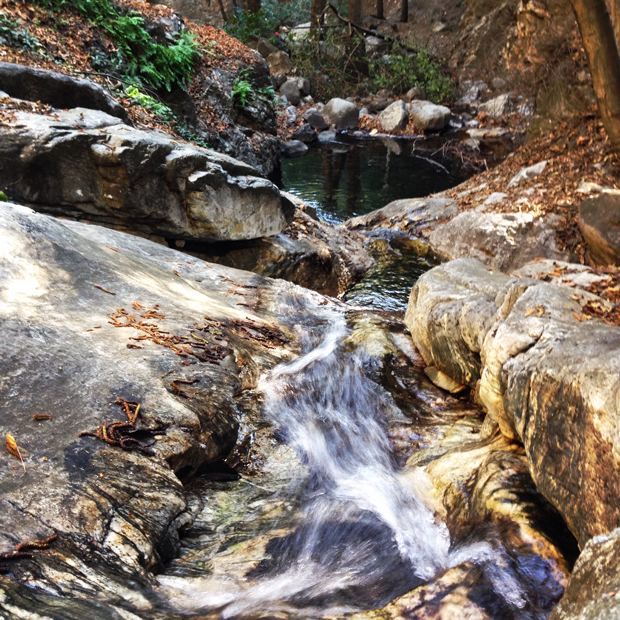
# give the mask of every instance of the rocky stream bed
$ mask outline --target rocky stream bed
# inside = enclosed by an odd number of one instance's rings
[[[309,203],[280,189],[247,164],[155,131],[138,130],[102,109],[43,110],[6,97],[0,129],[0,166],[14,202],[0,202],[0,431],[8,440],[0,455],[0,617],[48,620],[100,618],[378,619],[565,620],[614,617],[618,606],[618,411],[620,401],[619,328],[584,313],[587,303],[608,304],[588,289],[603,276],[571,259],[556,243],[553,219],[462,208],[471,190],[400,200],[335,226],[319,220]],[[380,288],[383,265],[407,260],[406,250],[423,257],[429,270],[393,272],[401,297],[393,307],[351,287],[365,274],[376,273],[374,289]],[[527,169],[515,185],[541,174]],[[401,295],[412,288],[405,313]]]

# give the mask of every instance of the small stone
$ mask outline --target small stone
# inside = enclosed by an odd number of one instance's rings
[[[394,102],[379,114],[379,121],[383,130],[387,132],[402,130],[406,127],[409,119],[409,114],[406,103],[401,100],[399,100]]]
[[[443,129],[449,122],[451,115],[450,109],[444,106],[437,105],[429,101],[413,101],[408,104],[409,114],[418,128],[424,131],[435,131]]]
[[[479,106],[479,110],[488,114],[491,118],[496,119],[512,111],[513,107],[511,96],[509,93],[505,93]]]
[[[292,137],[294,140],[298,140],[306,144],[309,144],[317,140],[317,134],[315,130],[309,125],[311,124],[306,123],[294,133]]]
[[[359,113],[358,107],[353,103],[340,98],[334,98],[328,102],[324,110],[324,116],[328,122],[335,125],[337,131],[348,129],[355,129],[358,123]]]
[[[417,100],[422,99],[422,100],[426,98],[426,94],[422,88],[418,86],[412,88],[405,94],[405,98],[409,101]]]
[[[280,87],[280,94],[286,97],[288,101],[291,105],[296,106],[299,104],[301,97],[300,91],[296,79],[290,78]]]
[[[534,165],[523,169],[512,178],[507,187],[510,188],[519,183],[525,180],[533,179],[541,174],[544,170],[548,161],[545,160]]]
[[[328,124],[319,110],[315,108],[311,108],[306,111],[304,115],[304,119],[312,128],[317,130],[322,131],[328,128]]]
[[[291,140],[281,144],[281,152],[284,157],[291,158],[299,157],[304,155],[308,150],[308,146],[299,140]]]
[[[292,64],[289,57],[284,51],[279,51],[268,55],[269,56],[265,59],[269,67],[272,74],[277,73],[283,73],[287,74],[291,72],[292,68]]]
[[[286,119],[286,123],[289,127],[295,124],[297,120],[297,112],[295,106],[291,106],[293,105],[287,107],[285,111]]]
[[[335,141],[336,137],[336,133],[337,132],[329,130],[331,131],[324,131],[319,134],[318,138],[320,143],[327,143]]]
[[[501,90],[506,88],[507,86],[507,81],[504,79],[499,77],[495,77],[491,82],[491,87],[495,90]]]

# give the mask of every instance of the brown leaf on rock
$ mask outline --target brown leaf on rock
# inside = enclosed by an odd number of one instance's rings
[[[5,442],[7,450],[10,454],[20,459],[25,474],[26,472],[25,465],[21,454],[14,437],[10,432],[7,432],[5,436]]]

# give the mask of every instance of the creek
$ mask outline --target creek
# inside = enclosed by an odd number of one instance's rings
[[[286,190],[302,199],[315,209],[320,219],[335,225],[353,217],[366,214],[395,200],[422,197],[451,188],[466,179],[471,173],[451,151],[445,148],[446,143],[438,139],[419,139],[399,138],[355,140],[343,134],[337,141],[313,148],[302,158],[283,160],[281,184]],[[369,250],[378,259],[376,265],[343,298],[350,303],[376,309],[396,311],[405,309],[412,284],[427,270],[437,263],[432,258],[420,256],[419,251],[407,236],[392,234],[382,239],[371,240]]]
[[[276,365],[237,399],[240,428],[238,445],[226,464],[208,468],[185,486],[194,521],[181,542],[181,553],[158,579],[171,617],[196,616],[206,619],[270,619],[401,618],[396,612],[373,612],[404,595],[457,571],[453,588],[466,584],[453,617],[542,620],[562,594],[562,558],[552,560],[534,547],[548,545],[549,531],[561,531],[561,523],[535,491],[522,454],[503,458],[501,483],[490,475],[476,492],[476,469],[497,456],[481,433],[482,412],[466,397],[455,399],[432,386],[421,371],[421,361],[401,323],[360,310],[360,304],[379,310],[402,310],[415,279],[432,265],[395,238],[381,240],[389,259],[348,295],[351,303],[309,312],[308,301],[292,291],[281,299],[275,313],[301,343],[298,357]],[[315,205],[320,216],[334,223],[398,199],[452,186],[459,178],[441,165],[411,152],[397,156],[376,145],[363,154],[350,147],[315,150],[305,158],[286,162],[282,173],[285,188]],[[522,543],[509,519],[500,527],[490,515],[475,516],[474,500],[452,500],[455,518],[438,507],[425,465],[455,458],[449,479],[463,479],[455,484],[464,497],[478,493],[484,506],[493,505],[484,494],[506,493],[507,513],[536,514],[544,534]],[[441,618],[423,610],[410,618]],[[467,605],[474,606],[481,613],[467,616]],[[314,317],[300,325],[299,316]],[[326,176],[315,175],[318,165]]]

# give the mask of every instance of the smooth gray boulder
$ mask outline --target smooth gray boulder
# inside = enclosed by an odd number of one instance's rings
[[[383,130],[387,132],[402,130],[405,128],[409,120],[409,114],[407,105],[403,100],[398,100],[389,105],[388,107],[379,114],[379,122]]]
[[[296,139],[281,143],[281,152],[284,157],[293,158],[303,156],[308,150],[308,146],[303,142],[297,139]]]
[[[258,176],[252,167],[225,155],[181,142],[161,132],[136,130],[123,124],[116,118],[101,112],[77,108],[48,116],[16,112],[14,122],[0,126],[0,171],[10,198],[46,212],[144,234],[176,239],[227,240],[248,239],[276,234],[286,226],[286,215],[293,211],[272,182]]]
[[[557,247],[555,222],[556,216],[552,215],[537,218],[525,213],[491,213],[476,211],[464,211],[445,224],[440,224],[428,234],[427,239],[435,251],[448,259],[467,257],[476,258],[494,268],[509,271],[518,268],[535,259],[540,257],[564,260],[568,259],[568,254]]]
[[[316,132],[309,123],[306,123],[295,132],[292,136],[293,140],[298,140],[307,144],[310,144],[316,141],[318,137]]]
[[[416,345],[427,363],[474,390],[489,419],[507,438],[520,440],[525,448],[532,476],[537,487],[560,512],[582,547],[595,536],[612,533],[620,519],[620,331],[598,319],[584,320],[581,306],[589,299],[606,303],[580,287],[584,266],[546,261],[532,264],[522,273],[508,276],[472,259],[459,259],[433,269],[422,276],[412,290],[405,319]],[[541,281],[540,277],[562,268],[561,285]]]
[[[129,124],[130,120],[128,114],[119,102],[99,85],[88,80],[80,79],[42,69],[9,63],[0,62],[0,88],[11,97],[31,101],[40,101],[59,109],[84,108],[101,111],[116,117]]]
[[[323,111],[323,116],[330,124],[334,125],[337,131],[356,128],[358,123],[359,115],[359,109],[355,104],[344,99],[338,98],[334,98],[329,101]]]
[[[304,114],[304,120],[314,129],[321,131],[328,129],[329,126],[324,117],[321,111],[315,108],[309,108]]]
[[[273,310],[287,299],[306,297],[304,308],[332,302],[290,284],[208,263],[138,237],[83,223],[61,221],[17,205],[0,204],[0,374],[0,434],[12,433],[23,452],[26,476],[18,459],[1,449],[2,491],[0,498],[0,553],[11,552],[17,543],[59,536],[50,549],[10,564],[13,577],[0,578],[0,615],[23,618],[21,609],[50,618],[127,618],[115,611],[120,601],[130,601],[151,617],[157,617],[156,603],[141,595],[152,582],[152,572],[178,552],[180,531],[194,519],[181,481],[192,476],[201,465],[225,458],[237,439],[237,397],[254,384],[259,374],[295,354],[294,336],[281,326]],[[79,435],[116,420],[128,422],[118,397],[142,405],[135,425],[141,450]],[[47,414],[52,418],[37,422],[32,415]]]
[[[415,100],[408,104],[409,115],[420,130],[425,131],[439,131],[446,127],[450,119],[451,115],[450,109],[445,106],[437,105],[429,101]]]
[[[294,106],[298,105],[301,99],[301,92],[298,84],[298,80],[294,78],[288,78],[280,87],[279,91],[281,95],[286,97],[289,103]]]

